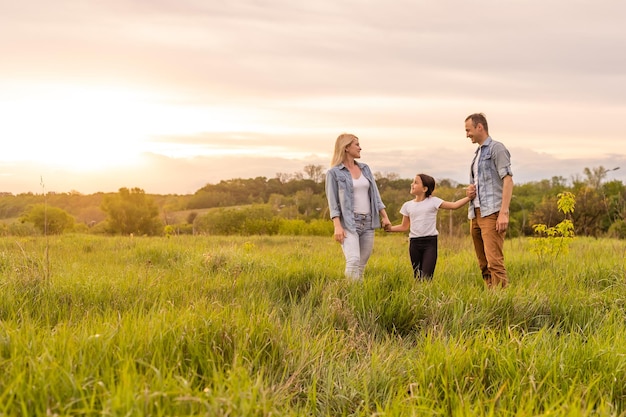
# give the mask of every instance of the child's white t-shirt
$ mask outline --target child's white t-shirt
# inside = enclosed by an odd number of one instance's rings
[[[418,202],[414,200],[408,201],[403,204],[399,212],[404,216],[409,217],[410,223],[409,238],[431,236],[439,235],[436,226],[437,213],[440,206],[444,200],[437,197],[431,196],[421,201]]]

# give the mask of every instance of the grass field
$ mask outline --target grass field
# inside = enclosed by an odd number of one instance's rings
[[[626,241],[577,238],[566,256],[541,260],[529,250],[529,240],[507,240],[505,248],[511,285],[507,290],[489,291],[483,288],[469,238],[441,239],[439,259],[433,282],[423,283],[413,281],[404,235],[380,234],[363,283],[345,281],[341,248],[328,237],[202,237],[140,238],[76,235],[45,238],[0,238],[0,416],[69,415],[183,416],[188,415],[235,416],[626,416]]]

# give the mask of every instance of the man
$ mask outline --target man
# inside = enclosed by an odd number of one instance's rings
[[[478,145],[471,167],[470,176],[470,185],[467,190],[467,196],[472,199],[469,206],[468,216],[471,221],[471,234],[476,254],[485,284],[489,288],[506,287],[509,283],[504,262],[503,248],[505,235],[509,222],[509,208],[513,190],[512,172],[509,152],[503,144],[492,139],[489,134],[487,121],[484,114],[475,113],[465,118],[465,127],[466,135],[474,143]]]

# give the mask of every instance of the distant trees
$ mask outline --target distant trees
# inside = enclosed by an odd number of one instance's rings
[[[253,179],[243,179],[239,178],[235,179],[221,181],[217,184],[207,184],[195,193],[188,203],[187,209],[222,207],[260,203],[266,201],[270,194],[268,190],[269,185],[266,177],[257,177]]]
[[[583,171],[586,177],[586,182],[589,187],[595,189],[599,189],[603,181],[607,177],[608,172],[613,171],[619,169],[618,167],[611,169],[606,169],[602,166],[591,168],[585,167]]]
[[[128,189],[126,188],[120,188],[118,194],[106,195],[102,202],[102,209],[107,215],[108,231],[117,234],[124,234],[153,235],[161,233],[163,225],[158,218],[158,208],[152,199],[146,196],[144,190],[137,188]]]
[[[314,181],[315,183],[319,183],[323,182],[325,174],[323,166],[319,165],[306,165],[304,168],[304,172],[308,177],[310,179]]]
[[[258,204],[267,203],[273,194],[277,194],[285,196],[293,196],[300,191],[310,192],[324,196],[324,184],[311,179],[296,179],[282,175],[280,178],[267,179],[266,177],[257,177],[253,179],[234,179],[221,181],[217,184],[207,184],[196,192],[188,202],[186,209],[194,210],[202,208],[225,207],[240,205]],[[316,176],[315,171],[311,171],[312,175]]]
[[[0,234],[22,235],[35,234],[42,230],[43,221],[41,207],[35,207],[46,202],[50,221],[47,225],[49,233],[72,230],[76,232],[162,235],[165,226],[170,225],[175,233],[214,233],[227,234],[230,226],[215,223],[236,223],[242,211],[203,216],[214,209],[238,210],[267,205],[270,209],[246,211],[246,234],[253,230],[275,233],[276,225],[269,217],[280,219],[279,234],[287,230],[296,230],[302,223],[309,227],[315,220],[332,225],[329,221],[324,185],[324,169],[318,165],[307,165],[302,172],[292,174],[278,173],[272,178],[260,177],[245,179],[239,178],[206,185],[193,194],[181,195],[148,195],[138,188],[123,188],[117,193],[97,193],[86,196],[76,192],[38,194],[0,195],[0,220],[7,226],[0,229]],[[568,181],[559,176],[534,182],[516,183],[510,207],[510,225],[507,237],[533,236],[533,225],[540,223],[552,228],[565,218],[556,208],[557,196],[566,191],[575,195],[577,209],[572,215],[576,235],[626,237],[626,187],[620,180],[607,181],[607,176],[616,169],[597,168],[585,168],[584,173]],[[375,172],[377,183],[391,221],[395,223],[401,220],[400,206],[412,197],[409,192],[412,178],[401,178],[396,174]],[[438,229],[441,234],[467,234],[467,210],[455,210],[438,215]],[[450,180],[437,178],[436,195],[446,200],[455,200],[464,195],[463,185]],[[74,227],[64,223],[62,212],[75,220]],[[250,218],[256,214],[261,221],[255,225]]]
[[[49,234],[53,235],[60,234],[73,228],[75,221],[73,217],[64,210],[56,207],[49,207],[44,204],[36,204],[31,207],[21,218],[22,223],[27,222],[32,223],[37,230],[43,234]]]
[[[530,220],[529,224],[545,224],[549,227],[555,226],[564,219],[564,215],[555,208],[558,194],[570,190],[575,196],[577,210],[572,215],[576,235],[601,236],[607,234],[612,225],[623,220],[626,214],[626,186],[620,181],[603,182],[609,172],[619,168],[608,170],[601,166],[597,168],[584,168],[585,180],[575,179],[571,187],[566,187],[563,177],[553,177],[552,182],[546,180],[536,183],[523,184],[524,189],[530,193],[532,201],[536,202],[534,206],[529,205]],[[619,223],[613,229],[615,235],[619,236],[620,227]],[[513,194],[518,195],[519,188],[517,184]],[[511,212],[513,213],[515,197],[511,206]]]

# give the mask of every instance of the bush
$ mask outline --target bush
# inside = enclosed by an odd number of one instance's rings
[[[277,235],[300,236],[331,236],[333,232],[333,225],[331,221],[315,219],[309,222],[299,219],[285,219],[278,217],[269,205],[255,205],[246,207],[222,209],[214,209],[203,215],[197,216],[193,225],[196,233],[214,235]]]
[[[333,223],[327,220],[323,220],[315,219],[307,223],[306,221],[298,219],[291,220],[282,220],[278,234],[282,235],[301,236],[332,236],[333,232]]]
[[[220,235],[270,235],[277,234],[280,227],[280,219],[275,218],[273,210],[267,205],[253,205],[248,207],[221,209],[215,209],[203,215],[197,216],[194,222],[194,227],[197,233],[203,234]]]
[[[20,219],[21,222],[26,223],[26,222],[31,223],[43,234],[60,234],[73,228],[75,223],[75,219],[71,215],[61,208],[48,206],[41,204],[36,204],[29,209]]]
[[[621,239],[626,239],[626,221],[622,220],[616,220],[610,227],[608,231],[609,238],[610,237]]]
[[[37,236],[41,234],[32,223],[26,223],[14,222],[8,225],[7,234],[13,236]]]

